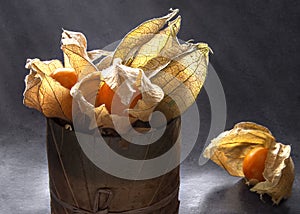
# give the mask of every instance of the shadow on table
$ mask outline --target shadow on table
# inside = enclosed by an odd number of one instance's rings
[[[297,210],[291,210],[290,205],[292,203],[296,203],[300,200],[295,198],[294,196],[288,200],[282,202],[278,205],[273,205],[273,203],[268,195],[263,196],[262,200],[264,201],[260,200],[260,196],[256,193],[250,191],[248,186],[245,183],[243,178],[236,183],[232,186],[229,186],[215,189],[210,193],[202,201],[199,205],[201,208],[201,213],[221,213],[223,214],[228,213],[232,214],[239,213],[273,213],[297,213]],[[300,207],[298,204],[297,207]]]

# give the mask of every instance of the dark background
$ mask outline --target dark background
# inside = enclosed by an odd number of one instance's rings
[[[267,126],[273,133],[278,141],[292,145],[292,155],[295,162],[296,172],[299,172],[300,132],[300,73],[299,69],[300,65],[300,2],[296,0],[236,1],[208,0],[191,1],[167,0],[116,0],[112,1],[96,0],[81,1],[77,0],[68,1],[54,0],[50,1],[34,0],[26,1],[2,0],[0,8],[0,58],[1,62],[0,85],[0,125],[1,142],[0,149],[0,186],[2,191],[0,209],[13,212],[8,202],[19,204],[19,210],[29,210],[28,213],[44,213],[30,211],[30,206],[23,203],[30,197],[38,203],[42,192],[30,193],[30,188],[35,186],[33,175],[46,173],[45,132],[45,119],[39,112],[24,107],[22,103],[25,76],[28,72],[24,67],[27,58],[38,58],[42,60],[61,59],[60,38],[62,28],[82,32],[87,36],[89,50],[101,48],[122,38],[129,31],[145,20],[167,14],[169,8],[178,8],[183,18],[179,38],[183,40],[191,39],[208,43],[214,52],[210,60],[222,83],[225,92],[227,105],[227,130],[236,123],[242,121],[253,121]],[[229,194],[242,191],[242,198],[249,191],[235,183],[227,194],[227,187],[213,193],[207,192],[207,200],[202,197],[202,203],[185,213],[221,212],[223,206],[227,213],[247,212],[252,213],[258,210],[250,209],[251,205],[237,206],[235,201],[223,199]],[[185,163],[188,170],[184,171],[183,176],[189,177],[188,172],[203,169],[228,177],[212,164],[200,168],[196,163],[208,130],[210,118],[209,103],[204,89],[198,98],[197,102],[200,108],[202,129],[196,147]],[[293,196],[277,209],[296,213],[299,209],[299,180],[295,180]],[[47,209],[48,205],[46,200],[41,204],[32,206]],[[260,202],[256,197],[251,195],[252,205]],[[273,207],[267,205],[266,211],[274,212]],[[223,182],[216,177],[217,187]],[[11,193],[16,191],[23,192],[18,195]],[[215,205],[210,205],[210,199],[215,201]],[[185,191],[182,196],[191,197]]]

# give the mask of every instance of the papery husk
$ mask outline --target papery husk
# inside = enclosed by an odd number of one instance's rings
[[[74,98],[74,101],[78,103],[81,114],[87,116],[90,120],[89,128],[92,129],[97,127],[110,128],[114,128],[117,123],[118,125],[120,133],[126,133],[131,127],[132,123],[138,120],[145,121],[149,121],[149,117],[158,103],[161,101],[164,95],[162,90],[157,86],[151,83],[149,79],[144,75],[142,69],[133,68],[123,65],[119,59],[116,59],[113,65],[101,72],[98,71],[86,76],[71,89],[71,94]],[[112,89],[116,89],[116,94],[120,97],[123,103],[129,106],[131,99],[131,97],[135,91],[132,87],[133,86],[137,87],[142,94],[142,99],[138,100],[136,106],[132,109],[128,109],[127,115],[123,116],[114,113],[114,109],[112,104],[112,113],[110,114],[104,105],[95,108],[94,105],[97,93],[98,87],[101,83],[101,81],[105,81],[108,84],[113,85]],[[131,117],[128,117],[129,113]]]
[[[30,69],[30,73],[26,76],[25,81],[25,87],[23,103],[28,107],[37,109],[41,112],[47,117],[57,117],[68,121],[72,121],[72,98],[70,95],[70,90],[64,87],[58,82],[48,75],[53,71],[58,68],[63,68],[61,62],[57,60],[43,62],[38,59],[34,59],[32,60],[27,60],[26,68]]]
[[[25,68],[29,69],[30,73],[25,77],[25,86],[23,103],[28,107],[37,109],[47,117],[56,117],[72,122],[72,98],[70,94],[70,90],[64,87],[58,82],[50,76],[54,72],[58,69],[66,69],[71,71],[75,71],[79,79],[88,74],[97,70],[95,66],[91,62],[92,59],[102,54],[103,55],[107,54],[107,52],[102,52],[98,50],[88,53],[86,50],[87,44],[85,36],[81,33],[63,30],[62,35],[62,44],[61,48],[64,53],[64,65],[58,60],[42,61],[39,59],[28,59]]]
[[[207,147],[204,152],[204,157],[209,158],[217,164],[222,167],[231,175],[235,176],[244,177],[242,166],[245,156],[253,149],[257,147],[262,147],[269,148],[275,139],[271,133],[268,129],[260,125],[254,123],[248,122],[243,122],[235,125],[233,129],[222,133],[216,138],[212,140],[210,144]]]
[[[134,29],[127,34],[122,40],[116,49],[113,56],[113,59],[118,58],[120,58],[124,64],[127,64],[128,60],[129,62],[135,54],[137,50],[139,50],[141,46],[147,42],[164,27],[165,24],[177,14],[179,10],[178,9],[172,10],[171,8],[171,13],[170,13],[165,16],[159,18],[155,18],[144,22]]]
[[[250,189],[252,191],[262,195],[262,194],[266,193],[271,196],[272,200],[275,204],[279,204],[282,199],[287,199],[291,195],[292,187],[294,179],[294,165],[291,157],[290,156],[291,148],[289,145],[285,145],[281,143],[274,142],[270,148],[266,160],[265,165],[265,169],[263,175],[266,181],[260,182]]]
[[[93,51],[88,54],[87,49],[87,41],[85,35],[80,32],[75,32],[71,31],[63,30],[61,42],[62,42],[62,44],[61,48],[64,53],[65,65],[74,68],[78,76],[78,80],[80,80],[85,76],[97,70],[96,66],[92,63],[92,60],[100,54],[107,54],[104,52],[98,52],[96,56],[95,55],[95,51]],[[92,59],[88,56],[91,55]]]
[[[208,56],[210,49],[207,44],[203,43],[194,44],[186,51],[172,59],[169,64],[156,75],[151,78],[151,81],[162,88],[165,94],[165,98],[159,104],[156,110],[163,112],[166,116],[167,120],[171,120],[171,119],[181,115],[195,102],[198,95],[203,85],[206,78],[208,62]],[[177,104],[174,104],[174,98],[177,98],[175,102]]]
[[[101,50],[87,51],[87,39],[82,33],[63,30],[61,48],[64,54],[64,66],[59,62],[61,67],[75,71],[79,82],[88,82],[89,77],[94,82],[95,75],[99,77],[99,84],[105,83],[119,95],[123,104],[128,106],[132,94],[138,89],[142,94],[142,99],[139,100],[134,108],[125,110],[131,117],[125,121],[131,123],[137,120],[146,121],[150,120],[152,112],[156,110],[163,112],[169,122],[180,115],[193,104],[204,83],[207,71],[209,47],[204,43],[189,43],[180,44],[176,36],[180,28],[181,17],[179,16],[173,20],[179,10],[172,10],[165,16],[146,21],[128,33],[122,40],[114,52]],[[26,67],[32,70],[31,77],[26,78],[26,84],[30,78],[31,83],[26,88],[24,95],[24,104],[39,110],[47,117],[58,117],[72,122],[72,99],[68,93],[68,89],[61,89],[58,83],[49,76],[57,68],[47,65],[52,63],[35,60]],[[95,96],[92,100],[83,96],[79,83],[71,94],[75,97],[75,102],[79,102],[80,110],[79,114],[83,113],[92,121],[96,116],[96,124],[91,122],[90,127],[112,127],[111,118],[120,118],[112,112],[110,117],[105,106],[94,107]],[[48,101],[40,98],[43,94],[51,95],[51,112],[49,112]],[[40,90],[33,86],[35,84],[43,88],[52,88],[51,94],[45,91],[42,95]],[[100,62],[95,65],[91,62],[100,59]],[[98,90],[99,86],[94,85],[94,90]],[[51,81],[43,81],[43,79],[51,79]],[[119,90],[120,85],[126,86]],[[47,87],[42,85],[48,83]],[[113,73],[106,72],[108,70]],[[64,92],[59,96],[58,94]]]
[[[292,159],[290,156],[291,147],[277,142],[271,132],[266,127],[250,122],[243,122],[235,125],[233,129],[222,133],[208,145],[204,152],[204,157],[209,158],[217,164],[226,170],[229,174],[234,176],[245,177],[243,173],[243,162],[246,155],[253,149],[259,147],[269,148],[265,164],[265,168],[263,174],[265,181],[259,182],[256,180],[251,180],[247,181],[247,184],[254,185],[250,190],[259,194],[263,194],[265,193],[271,196],[274,203],[277,204],[283,199],[289,197],[291,193],[294,177],[294,168]]]
[[[172,21],[170,21],[178,12],[178,10],[171,10],[171,13],[163,17],[149,20],[141,24],[126,35],[122,40],[112,55],[105,57],[97,66],[98,69],[107,68],[108,64],[112,65],[112,62],[116,59],[121,59],[123,65],[130,67],[141,69],[150,80],[154,84],[158,86],[163,90],[165,97],[155,109],[164,113],[168,121],[179,116],[193,104],[203,85],[206,77],[208,62],[208,56],[210,49],[206,43],[186,43],[180,44],[176,36],[180,29],[181,17],[179,16]],[[112,89],[115,85],[109,84]],[[167,22],[167,27],[163,28]]]

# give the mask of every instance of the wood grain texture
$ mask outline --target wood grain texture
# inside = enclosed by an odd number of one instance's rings
[[[52,119],[47,119],[47,146],[50,186],[50,190],[55,196],[51,195],[51,213],[55,214],[72,213],[70,209],[64,207],[54,198],[56,197],[74,208],[80,209],[82,213],[96,213],[98,211],[107,209],[108,213],[121,213],[127,211],[126,213],[162,202],[170,195],[175,193],[175,197],[166,205],[154,211],[149,212],[145,211],[132,213],[178,213],[179,201],[178,202],[179,180],[179,166],[163,176],[146,180],[127,180],[115,177],[103,171],[93,164],[83,152],[76,138],[75,132],[67,130]],[[161,146],[149,145],[144,148],[125,149],[126,153],[129,157],[139,159],[143,157],[147,159],[157,156],[174,144],[178,136],[178,132],[180,125],[180,119],[176,119],[169,123],[165,133],[159,141]],[[110,145],[112,149],[123,151],[120,142],[124,140],[117,136],[110,137],[106,136],[105,138]],[[99,189],[106,191],[111,191],[111,195],[103,193],[99,193],[99,198],[95,202],[95,198]],[[109,203],[106,202],[111,199]]]

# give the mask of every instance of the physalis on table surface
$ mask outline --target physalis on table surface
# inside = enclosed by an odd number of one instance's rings
[[[223,168],[231,175],[245,178],[248,184],[252,186],[250,190],[256,192],[262,196],[265,193],[271,196],[273,203],[278,204],[283,199],[288,198],[291,194],[294,177],[294,165],[290,155],[291,151],[291,146],[276,142],[275,138],[269,130],[265,127],[252,122],[242,122],[235,125],[233,129],[224,132],[214,139],[211,142],[204,151],[204,156],[210,159]]]

